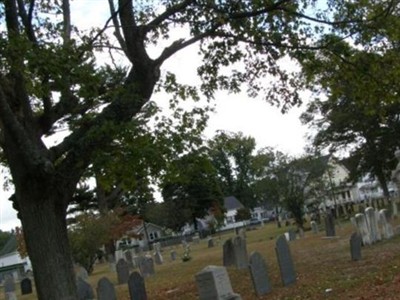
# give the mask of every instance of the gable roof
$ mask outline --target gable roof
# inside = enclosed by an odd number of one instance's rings
[[[233,196],[229,196],[225,198],[224,199],[224,208],[227,210],[232,210],[237,209],[244,208],[243,204],[235,197]]]
[[[4,246],[0,251],[0,257],[11,253],[17,251],[17,240],[15,235],[13,234],[12,234]]]

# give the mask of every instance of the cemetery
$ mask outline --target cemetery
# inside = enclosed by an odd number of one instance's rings
[[[226,231],[201,240],[163,248],[157,245],[153,251],[144,252],[141,256],[131,253],[115,263],[98,262],[90,275],[81,267],[76,268],[77,284],[81,299],[113,300],[150,299],[158,300],[167,299],[305,299],[394,299],[400,290],[400,219],[396,216],[392,216],[390,210],[358,207],[358,213],[348,219],[331,220],[318,224],[308,219],[302,234],[293,225],[278,227],[275,222],[260,224],[256,229],[245,231],[245,229]],[[36,299],[34,284],[31,277],[15,283],[11,277],[3,282],[0,299],[14,299],[31,300]],[[182,259],[186,255],[191,259]]]

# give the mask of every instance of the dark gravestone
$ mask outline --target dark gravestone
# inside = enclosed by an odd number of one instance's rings
[[[4,288],[5,298],[7,300],[16,300],[15,283],[13,276],[9,275],[6,275],[3,288]]]
[[[268,276],[267,267],[263,258],[258,252],[253,252],[250,256],[249,260],[249,264],[250,272],[254,288],[258,297],[266,294],[270,292],[272,287]]]
[[[237,236],[233,238],[233,245],[234,251],[235,265],[237,269],[246,269],[248,266],[248,260],[247,249],[246,240],[239,236]]]
[[[128,251],[125,251],[124,255],[126,260],[128,264],[131,269],[134,267],[133,263],[132,254],[130,250],[126,250]]]
[[[227,267],[235,264],[234,248],[233,245],[232,239],[227,239],[223,245],[223,266]]]
[[[208,248],[210,248],[214,247],[214,241],[211,237],[208,241]]]
[[[328,213],[325,219],[325,227],[326,235],[327,237],[331,237],[335,236],[335,227],[334,218],[332,214],[330,213]]]
[[[296,233],[294,229],[289,229],[288,233],[289,237],[289,241],[292,241],[296,240]]]
[[[157,265],[162,265],[163,263],[163,258],[161,252],[157,251],[156,252],[154,255],[154,260]]]
[[[152,258],[150,257],[141,257],[140,261],[139,262],[139,268],[141,275],[145,278],[151,276],[155,274],[154,266],[154,262]]]
[[[21,290],[21,294],[24,295],[32,293],[32,283],[30,279],[28,278],[24,278],[20,283]]]
[[[350,242],[351,260],[356,261],[361,260],[362,257],[361,254],[362,239],[360,235],[358,233],[354,233],[351,235]]]
[[[281,275],[282,281],[285,286],[295,282],[296,280],[296,275],[294,269],[293,261],[291,255],[289,246],[286,239],[284,235],[280,235],[282,236],[279,236],[276,242],[276,248],[275,248]]]
[[[77,287],[78,299],[81,300],[91,300],[95,299],[94,295],[93,290],[90,284],[88,283],[80,277],[78,277],[77,280]]]
[[[118,260],[116,267],[117,272],[118,284],[124,284],[128,282],[129,274],[129,266],[127,262],[123,259],[122,258]]]
[[[128,285],[130,297],[131,300],[147,300],[147,295],[145,287],[145,283],[143,278],[139,273],[135,271],[129,276]]]
[[[97,290],[97,299],[100,300],[116,300],[116,294],[114,286],[107,277],[103,277],[98,281]]]

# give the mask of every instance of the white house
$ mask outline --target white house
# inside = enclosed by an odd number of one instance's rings
[[[3,281],[6,275],[13,275],[14,279],[18,280],[22,279],[27,271],[32,270],[32,266],[30,261],[28,257],[22,258],[17,250],[17,240],[15,235],[13,233],[5,245],[0,251],[0,281]]]
[[[244,208],[243,204],[235,197],[234,196],[230,196],[225,198],[224,197],[224,202],[225,216],[224,225],[218,230],[222,230],[221,231],[230,229],[243,226],[246,225],[244,221],[236,222],[235,220],[235,216],[237,212],[238,209]]]
[[[163,231],[162,227],[152,223],[146,222],[142,222],[142,224],[138,226],[127,232],[126,236],[117,241],[116,246],[116,250],[124,247],[130,248],[131,247],[146,247],[150,243],[155,241],[163,236]]]

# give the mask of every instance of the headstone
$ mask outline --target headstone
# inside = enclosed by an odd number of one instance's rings
[[[397,217],[398,215],[398,210],[397,201],[394,199],[392,199],[392,213],[393,217]]]
[[[365,215],[360,213],[357,213],[355,216],[358,232],[360,235],[361,236],[363,245],[370,245],[371,243],[370,235],[369,233]]]
[[[235,264],[235,256],[233,243],[232,239],[227,239],[223,245],[223,266],[227,267]]]
[[[171,261],[175,261],[177,256],[177,254],[175,250],[172,250],[170,253],[171,257]]]
[[[192,238],[193,244],[199,244],[200,243],[200,239],[199,236],[193,236],[193,240]]]
[[[163,258],[161,253],[157,251],[156,252],[154,255],[154,260],[157,265],[159,265],[163,264]]]
[[[354,233],[351,235],[350,242],[351,260],[356,261],[361,260],[361,251],[362,241],[361,236],[357,233]]]
[[[126,261],[131,269],[134,267],[133,263],[132,254],[130,250],[128,250],[124,252],[124,254]]]
[[[154,250],[157,252],[161,252],[161,243],[159,242],[157,242],[153,244]]]
[[[7,300],[17,300],[15,289],[15,282],[13,276],[9,275],[6,275],[3,287],[4,288],[5,298]]]
[[[272,288],[269,278],[266,264],[262,256],[257,252],[252,252],[249,259],[249,264],[250,272],[252,280],[257,296],[261,296],[266,294],[270,292]]]
[[[353,225],[354,229],[358,230],[357,223],[355,217],[350,217],[351,224]]]
[[[289,229],[288,233],[289,235],[289,241],[293,241],[296,240],[296,233],[294,229]]]
[[[242,239],[245,239],[246,237],[246,229],[244,228],[240,228],[238,234]]]
[[[119,259],[116,266],[118,282],[118,284],[124,284],[128,282],[129,274],[129,266],[127,262],[123,259]]]
[[[328,213],[325,218],[325,226],[326,236],[328,237],[332,237],[336,235],[335,232],[335,225],[334,218],[332,214],[333,213]]]
[[[109,265],[110,271],[112,272],[116,272],[116,263],[115,256],[111,254],[109,254],[107,258]]]
[[[379,212],[381,224],[382,224],[382,228],[383,236],[385,239],[389,239],[393,237],[394,234],[392,225],[389,223],[388,218],[388,210],[386,209],[381,209]]]
[[[145,283],[143,278],[139,273],[135,271],[129,276],[128,285],[129,292],[131,300],[147,300],[147,295],[145,287]]]
[[[305,234],[304,235],[304,230],[301,228],[299,228],[299,236],[300,238],[304,238]]]
[[[210,248],[214,247],[214,242],[213,238],[209,238],[208,241],[208,248]]]
[[[29,278],[25,278],[21,280],[20,285],[21,290],[21,294],[24,295],[32,293],[32,282]]]
[[[370,235],[371,243],[374,243],[380,240],[381,240],[381,235],[379,229],[378,223],[378,219],[376,217],[376,211],[375,209],[371,207],[367,207],[365,210],[365,214],[367,222],[368,230]]]
[[[86,281],[87,280],[89,276],[87,270],[83,267],[79,265],[76,265],[75,268],[75,273],[77,278],[81,278]]]
[[[212,299],[219,300],[227,299],[232,300],[241,300],[241,296],[234,293],[232,288],[228,274],[225,267],[211,265],[206,267],[201,271],[195,275],[196,284],[199,292],[199,300],[210,300]]]
[[[139,262],[139,268],[141,275],[145,278],[151,276],[155,274],[154,267],[154,263],[152,257],[142,256]]]
[[[311,221],[310,223],[313,234],[317,234],[319,232],[318,225],[316,221]]]
[[[276,242],[276,248],[275,248],[281,275],[282,281],[285,286],[295,282],[296,280],[296,276],[293,263],[292,257],[291,255],[289,246],[286,239],[282,234],[281,236],[279,236]]]
[[[239,236],[237,236],[233,238],[233,245],[234,253],[235,265],[237,269],[246,269],[248,266],[248,258],[246,240]]]
[[[103,277],[98,281],[97,290],[97,299],[100,300],[116,300],[116,294],[114,286],[108,278],[104,277]]]
[[[78,300],[91,300],[95,299],[93,290],[90,284],[88,283],[80,277],[78,277],[77,280],[77,288]]]

